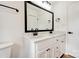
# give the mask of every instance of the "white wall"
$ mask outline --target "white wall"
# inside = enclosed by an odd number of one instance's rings
[[[55,30],[60,31],[65,31],[67,32],[70,31],[74,33],[70,35],[67,34],[66,45],[66,53],[73,55],[71,56],[79,57],[79,51],[78,53],[79,49],[78,47],[79,43],[79,27],[78,29],[79,21],[79,2],[77,1],[69,1],[71,2],[65,1],[66,2],[62,1],[58,2],[57,0],[57,2],[53,2],[53,4],[52,8],[55,8],[53,9],[55,16],[54,20],[56,20],[56,18],[60,18],[62,20],[59,22],[55,22]]]
[[[74,1],[76,2],[71,2],[68,6],[68,31],[70,31],[74,33],[70,35],[68,35],[67,47],[67,51],[71,54],[76,57],[79,57],[79,46],[78,48],[79,42],[79,26],[78,28],[79,22],[79,1]]]
[[[24,24],[25,26],[24,22],[25,24],[24,19],[25,21],[24,16],[24,2],[22,1],[16,2],[18,1],[11,1],[13,2],[9,1],[11,2],[7,1],[3,2],[4,1],[0,1],[0,4],[2,4],[13,7],[19,9],[19,10],[18,14],[15,10],[10,9],[0,6],[0,42],[9,41],[11,41],[15,43],[14,47],[12,49],[12,55],[11,53],[12,56],[10,57],[17,57],[15,58],[20,57],[24,57],[27,55],[24,55],[24,51],[25,53],[24,48],[23,42],[24,38],[24,34],[26,37],[34,36],[32,35],[34,34],[30,33],[25,34],[24,31],[25,31],[24,27],[25,29]],[[39,35],[44,36],[42,35],[46,36],[44,35],[49,35],[49,32],[40,32]]]
[[[66,11],[67,7],[67,2],[65,1],[54,1],[53,3],[52,10],[54,13],[54,27],[55,31],[66,31],[67,27],[66,24],[67,26],[67,9]],[[60,18],[60,21],[58,22],[56,22],[57,18]]]
[[[54,1],[53,3],[52,10],[54,13],[54,30],[57,31],[63,31],[67,32],[67,20],[68,22],[67,17],[67,10],[68,2],[66,1]],[[60,21],[58,22],[56,22],[57,18],[60,18]],[[67,40],[66,38],[66,42],[67,44]],[[65,50],[67,50],[66,48]],[[67,48],[67,45],[66,46]]]
[[[28,37],[29,35],[29,37],[32,36],[32,33],[24,34],[24,24],[25,26],[24,21],[24,2],[22,1],[19,2],[15,1],[11,2],[5,1],[7,2],[0,2],[2,4],[6,5],[19,9],[19,10],[18,14],[16,11],[3,7],[0,6],[0,42],[7,41],[11,41],[15,43],[16,44],[12,50],[13,54],[12,52],[12,57],[24,57],[25,55],[23,53],[23,47],[24,49],[23,44],[24,35]],[[55,22],[55,28],[54,26],[55,30],[56,31],[66,31],[66,27],[67,29],[66,24],[66,20],[67,22],[66,15],[66,7],[65,9],[66,5],[66,2],[54,2],[53,6],[52,7],[52,11],[54,12],[55,16],[55,21],[57,17],[58,18],[62,19],[61,20],[60,22]],[[42,35],[46,36],[44,35],[49,35],[49,32],[40,32],[39,35],[44,36]]]
[[[23,1],[18,1],[20,2],[15,1],[11,2],[7,1],[3,2],[4,1],[0,1],[0,4],[2,4],[13,7],[19,9],[19,10],[18,14],[15,10],[10,9],[0,6],[0,42],[7,41],[11,41],[15,43],[15,45],[13,49],[12,50],[13,54],[12,52],[12,57],[23,57],[23,47],[22,49],[23,45],[22,47],[23,43],[24,27],[24,5]]]

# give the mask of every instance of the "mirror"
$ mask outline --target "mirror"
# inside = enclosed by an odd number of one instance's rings
[[[33,3],[29,1],[25,1],[25,32],[33,32],[46,31],[53,31],[54,25],[54,16],[53,12],[51,12]]]

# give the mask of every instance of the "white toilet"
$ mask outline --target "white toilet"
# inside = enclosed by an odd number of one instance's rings
[[[13,45],[13,43],[11,42],[2,42],[4,43],[0,43],[0,58],[10,58],[11,54],[11,48]]]

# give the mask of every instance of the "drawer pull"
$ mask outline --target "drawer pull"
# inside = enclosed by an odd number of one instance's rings
[[[55,40],[58,41],[58,40],[59,39]]]
[[[65,41],[60,41],[63,43]]]
[[[49,51],[51,49],[49,48],[45,51]]]
[[[59,48],[57,47],[56,47],[57,49]]]

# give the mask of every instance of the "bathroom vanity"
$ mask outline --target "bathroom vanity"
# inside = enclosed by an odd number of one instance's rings
[[[52,32],[54,33],[46,36],[39,36],[39,35],[37,36],[33,36],[29,37],[25,36],[24,43],[25,47],[24,45],[25,48],[25,52],[26,50],[25,54],[27,58],[58,58],[62,56],[65,52],[66,43],[65,45],[66,41],[66,34],[63,32]]]
[[[65,52],[65,44],[66,40],[65,42],[66,38],[66,34],[63,32],[58,31],[54,31],[54,13],[41,7],[37,5],[32,2],[28,2],[30,1],[26,2],[25,3],[25,29],[24,44],[24,53],[26,54],[24,54],[26,58],[58,58],[62,56]],[[27,32],[28,35],[26,35]],[[45,34],[46,32],[47,34],[48,35]],[[39,33],[40,32],[42,33]]]

